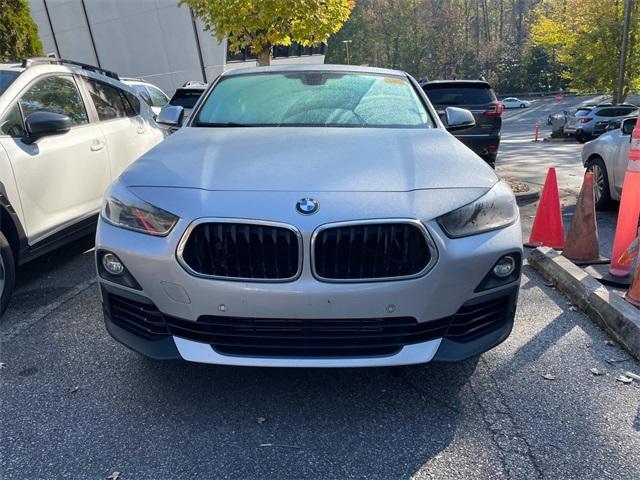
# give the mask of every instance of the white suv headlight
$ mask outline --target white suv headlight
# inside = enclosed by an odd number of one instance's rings
[[[513,192],[507,184],[501,181],[496,184],[490,191],[480,198],[473,202],[438,218],[438,222],[448,236],[452,238],[457,238],[475,235],[506,227],[516,222],[519,217],[519,213]]]
[[[118,182],[112,186],[107,194],[102,212],[102,216],[104,220],[113,225],[138,232],[156,236],[166,236],[170,232],[177,222],[179,217],[152,205],[142,200],[136,196],[122,184]]]

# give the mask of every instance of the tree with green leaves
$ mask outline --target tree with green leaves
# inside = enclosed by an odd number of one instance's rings
[[[312,46],[325,43],[330,35],[338,31],[349,17],[354,5],[354,0],[180,0],[179,5],[186,4],[204,24],[206,29],[217,37],[220,42],[226,37],[231,51],[238,52],[247,48],[257,56],[258,64],[262,66],[269,65],[273,46],[278,45],[288,46],[294,41],[304,46]]]
[[[14,61],[24,58],[43,55],[43,49],[42,44],[39,38],[37,26],[31,17],[30,10],[27,0],[0,0],[0,62]]]
[[[579,92],[588,92],[601,91],[614,93],[614,97],[623,102],[629,92],[640,89],[640,1],[630,2],[632,6],[624,87],[622,92],[616,92],[623,31],[624,1],[616,0],[600,0],[592,2],[580,0],[545,0],[534,9],[535,20],[531,29],[532,42],[558,58],[565,68],[564,75],[571,83],[571,87]]]

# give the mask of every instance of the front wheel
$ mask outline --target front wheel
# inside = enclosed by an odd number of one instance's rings
[[[524,104],[520,104],[520,108],[524,108],[527,106]]]
[[[0,316],[4,314],[13,290],[15,279],[15,266],[13,253],[4,235],[0,231]]]
[[[589,163],[587,167],[587,171],[592,172],[594,177],[594,188],[595,206],[597,210],[605,210],[611,206],[612,200],[610,193],[610,188],[607,170],[603,160],[599,157],[597,157]]]

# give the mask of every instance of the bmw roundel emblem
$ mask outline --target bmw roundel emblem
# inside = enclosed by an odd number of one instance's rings
[[[311,198],[307,197],[299,200],[296,204],[296,210],[301,214],[306,215],[310,215],[315,213],[319,210],[319,205],[317,201]]]

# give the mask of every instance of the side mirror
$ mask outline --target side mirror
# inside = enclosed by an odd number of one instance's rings
[[[183,121],[184,113],[184,108],[181,106],[177,106],[166,105],[160,112],[156,120],[157,123],[168,127],[172,127],[177,128],[181,126]]]
[[[25,122],[27,135],[22,139],[25,144],[32,144],[39,139],[47,136],[63,134],[68,132],[71,127],[71,120],[68,116],[56,113],[43,111],[39,111],[33,113],[26,117]]]
[[[631,119],[625,120],[622,125],[622,134],[625,135],[631,135],[636,125],[636,120],[637,119],[633,118]]]
[[[474,127],[476,123],[473,114],[468,110],[455,107],[448,107],[445,111],[446,127],[448,131],[455,131]]]

